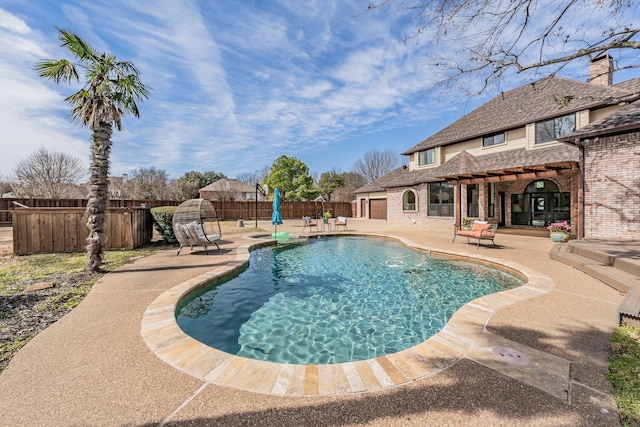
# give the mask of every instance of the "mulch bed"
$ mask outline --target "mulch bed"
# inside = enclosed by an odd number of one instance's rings
[[[22,292],[12,295],[0,296],[0,345],[5,346],[20,340],[26,341],[32,338],[62,317],[73,308],[64,307],[65,301],[74,296],[66,291],[78,284],[84,284],[89,280],[90,272],[84,272],[70,277],[56,277],[47,279],[55,282],[56,286],[41,290],[29,292]],[[14,353],[3,351],[0,355],[0,373],[5,369]]]

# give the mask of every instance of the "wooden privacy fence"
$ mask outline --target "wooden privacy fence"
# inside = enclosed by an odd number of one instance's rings
[[[84,208],[49,208],[17,209],[13,210],[13,242],[14,254],[19,255],[52,252],[68,252],[84,250],[89,232],[86,226],[87,217]],[[153,229],[150,208],[146,207],[124,208],[117,208],[109,207],[107,211],[107,220],[105,230],[107,240],[103,247],[105,249],[132,249],[151,242]]]
[[[232,201],[225,201],[211,200],[214,205],[221,220],[229,220],[234,221],[238,219],[251,220],[256,220],[256,206],[258,219],[267,219],[272,217],[272,201],[262,201],[256,202],[252,200]],[[331,212],[333,217],[342,216],[348,217],[353,216],[350,202],[304,202],[282,201],[281,206],[281,214],[284,219],[296,219],[305,216],[314,217],[327,211]],[[12,214],[21,208],[13,202],[33,208],[82,208],[87,206],[87,199],[48,199],[0,198],[0,225],[11,225],[13,221]],[[121,207],[137,207],[144,206],[148,207],[175,206],[179,205],[182,201],[168,200],[127,200],[113,199],[109,201],[110,208]]]
[[[262,201],[256,202],[252,200],[246,201],[212,201],[221,220],[234,220],[241,219],[248,220],[256,220],[256,206],[257,208],[257,219],[267,219],[271,218],[273,211],[273,203],[270,201]],[[329,211],[333,217],[342,216],[351,217],[351,203],[347,202],[311,202],[281,201],[281,214],[284,219],[297,219],[305,216],[316,217],[316,215]]]
[[[15,210],[20,209],[20,204],[31,208],[60,208],[65,207],[74,208],[87,207],[88,199],[55,199],[21,198],[0,198],[0,225],[12,225],[12,214]],[[111,199],[108,206],[112,208],[119,207],[137,207],[144,206],[148,207],[171,206],[176,206],[180,204],[180,201],[170,200],[144,200],[122,199]]]

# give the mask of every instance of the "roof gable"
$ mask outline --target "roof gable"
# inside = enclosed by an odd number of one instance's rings
[[[254,191],[254,187],[252,187],[238,180],[222,178],[200,189],[200,191],[209,191],[213,192],[220,191],[236,191],[246,193]]]
[[[406,155],[430,148],[447,145],[523,126],[530,123],[598,106],[605,105],[612,99],[625,96],[638,87],[631,84],[621,84],[605,87],[557,77],[549,77],[501,94],[476,109],[402,154]],[[563,108],[559,108],[561,98],[572,101]]]

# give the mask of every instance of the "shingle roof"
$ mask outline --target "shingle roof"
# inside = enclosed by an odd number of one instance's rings
[[[586,109],[609,104],[610,100],[627,95],[633,90],[637,90],[637,82],[629,81],[617,85],[604,87],[556,77],[549,77],[504,93],[499,95],[445,128],[416,145],[402,154],[406,155],[430,148],[447,145],[523,126],[530,123]],[[557,99],[567,97],[572,100],[564,108],[560,109]]]
[[[637,92],[640,90],[640,78],[634,78],[619,83],[613,86],[615,87],[615,88],[623,90],[630,93]]]
[[[530,150],[524,148],[477,156],[473,156],[466,152],[462,152],[436,169],[439,178],[450,178],[468,175],[482,176],[484,174],[492,175],[501,174],[507,174],[511,171],[524,170],[543,170],[547,168],[567,168],[570,164],[577,163],[579,159],[579,153],[577,147],[568,145],[560,145],[546,148]],[[456,162],[456,158],[460,157],[464,154],[467,158]]]
[[[541,170],[545,168],[566,168],[571,163],[577,164],[579,153],[577,147],[569,145],[556,145],[551,147],[532,150],[520,149],[506,151],[478,156],[473,156],[464,150],[450,160],[435,168],[412,170],[400,168],[358,189],[356,193],[383,191],[388,188],[412,186],[428,182],[436,182],[462,176],[478,176],[502,174],[507,174],[519,169],[526,170],[530,169]]]
[[[386,190],[382,187],[381,186],[377,184],[377,180],[376,180],[361,187],[355,190],[355,194],[360,193],[381,192]]]
[[[600,120],[593,122],[566,136],[558,139],[559,141],[572,143],[577,138],[590,138],[600,136],[609,135],[626,131],[640,130],[640,99],[618,110],[612,114]]]
[[[355,193],[360,193],[384,191],[388,188],[415,185],[425,182],[441,181],[434,173],[437,168],[414,170],[410,170],[409,168],[401,167],[356,190]]]

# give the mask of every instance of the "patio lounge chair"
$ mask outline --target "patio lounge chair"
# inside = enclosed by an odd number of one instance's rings
[[[468,239],[477,239],[477,246],[478,250],[481,240],[491,240],[494,246],[496,246],[494,240],[497,229],[497,224],[490,224],[485,221],[474,221],[473,225],[471,230],[464,230],[460,229],[458,225],[454,225],[454,237],[451,243],[453,243],[458,235],[467,237],[468,244],[472,242]]]
[[[346,217],[338,216],[335,222],[334,226],[337,231],[338,227],[343,227],[343,228],[346,232],[347,228],[347,219]]]
[[[180,245],[177,255],[179,255],[183,246],[189,246],[191,250],[195,246],[203,246],[208,255],[208,246],[214,245],[220,250],[217,241],[221,239],[221,229],[218,216],[214,206],[208,199],[192,199],[184,202],[175,210],[172,222],[174,234]]]
[[[307,216],[308,217],[303,217],[303,231],[304,233],[304,229],[308,227],[310,233],[312,227],[315,227],[317,232],[319,231],[317,223],[317,221]]]

